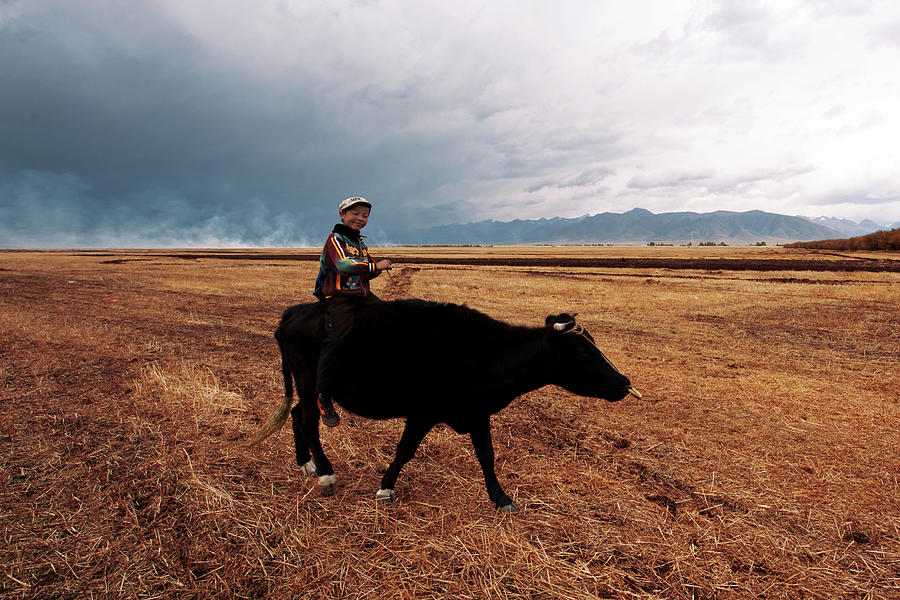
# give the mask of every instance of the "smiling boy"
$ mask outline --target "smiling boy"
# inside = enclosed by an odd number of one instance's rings
[[[389,260],[374,261],[368,254],[368,250],[360,231],[367,224],[372,204],[363,197],[351,197],[342,201],[339,206],[340,224],[335,225],[324,246],[320,259],[320,268],[315,285],[314,295],[325,304],[325,334],[319,359],[317,380],[318,404],[323,424],[330,427],[338,425],[340,418],[332,405],[333,391],[340,376],[337,353],[352,329],[356,310],[363,303],[380,300],[370,291],[369,281],[392,266]]]

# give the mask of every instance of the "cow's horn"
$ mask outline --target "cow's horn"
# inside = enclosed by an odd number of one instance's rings
[[[554,323],[553,328],[558,331],[564,331],[574,326],[574,320],[569,321],[562,323]]]
[[[642,394],[633,387],[629,387],[628,389],[628,393],[634,396],[639,399],[640,399],[642,398]]]

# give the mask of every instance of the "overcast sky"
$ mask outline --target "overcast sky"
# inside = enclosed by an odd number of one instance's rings
[[[461,1],[139,0],[0,0],[0,247],[121,246],[320,245],[337,216],[336,205],[347,195],[366,195],[375,205],[367,233],[373,243],[389,241],[391,231],[449,223],[575,216],[643,207],[654,212],[758,209],[792,215],[831,216],[889,224],[900,221],[900,76],[900,4],[894,0],[662,1]]]

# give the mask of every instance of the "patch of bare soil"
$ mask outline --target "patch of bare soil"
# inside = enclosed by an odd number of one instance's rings
[[[508,256],[404,256],[398,263],[407,264],[534,267],[650,269],[753,271],[833,271],[900,272],[900,261],[892,257],[880,258],[846,258],[823,260],[819,259],[763,258],[693,258],[627,257],[609,258],[597,257],[560,257],[531,255],[522,257]],[[277,253],[244,253],[235,251],[226,253],[194,251],[196,252],[163,253],[152,256],[190,260],[201,259],[318,261],[320,256],[315,252]],[[133,259],[111,259],[105,262],[113,264],[147,258]]]
[[[648,269],[750,271],[867,272],[900,272],[900,256],[895,252],[850,252],[767,250],[764,254],[752,252],[745,248],[679,249],[677,254],[659,249],[647,249],[629,248],[619,256],[613,255],[615,249],[565,247],[560,249],[535,247],[517,249],[505,248],[437,248],[427,247],[419,249],[403,247],[377,249],[383,253],[397,255],[396,264],[585,268]],[[129,256],[103,251],[77,251],[75,255],[105,258],[104,264],[122,264],[128,262],[144,262],[156,259],[176,259],[190,261],[205,259],[245,261],[319,261],[319,251],[314,249],[300,249],[286,252],[268,250],[250,252],[237,250],[145,251]]]
[[[483,266],[517,266],[531,267],[586,268],[591,267],[633,269],[678,269],[701,270],[754,271],[847,271],[900,272],[900,261],[890,260],[831,260],[827,261],[779,259],[778,260],[713,258],[708,259],[656,258],[549,258],[526,257],[521,259],[512,257],[500,258],[481,257],[475,258],[447,258],[435,257],[423,258],[407,257],[404,262],[412,264],[453,264]]]

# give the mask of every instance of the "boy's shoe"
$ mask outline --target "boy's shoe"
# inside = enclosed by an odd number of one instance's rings
[[[340,421],[340,417],[334,408],[331,398],[323,394],[319,394],[318,399],[318,405],[321,417],[322,423],[329,427],[334,427],[338,425]]]

